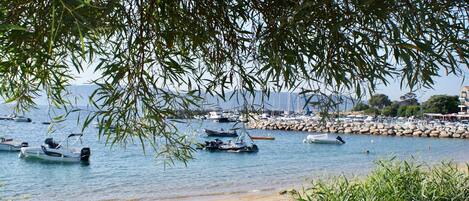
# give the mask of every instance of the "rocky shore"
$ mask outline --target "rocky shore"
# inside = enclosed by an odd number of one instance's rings
[[[341,122],[320,122],[306,119],[304,120],[280,120],[271,119],[267,120],[260,120],[252,121],[247,124],[249,128],[259,129],[276,130],[317,132],[326,133],[349,134],[377,135],[402,136],[427,137],[452,138],[462,138],[469,139],[469,128],[464,126],[452,126],[454,125],[446,126],[434,126],[430,124],[425,125],[421,124],[399,124],[395,123],[355,122],[351,123]]]

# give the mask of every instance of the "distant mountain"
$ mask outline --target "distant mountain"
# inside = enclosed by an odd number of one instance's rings
[[[257,90],[254,101],[252,101],[252,97],[248,96],[248,103],[253,105],[257,108],[263,108],[267,110],[290,111],[300,112],[306,110],[303,107],[305,103],[305,97],[297,93],[281,92],[271,92],[269,98],[266,100],[262,101],[262,92],[258,91]],[[215,97],[208,94],[204,96],[205,101],[204,102],[202,108],[207,110],[220,108],[223,110],[231,110],[238,109],[243,107],[243,99],[239,96],[232,96],[234,92],[225,92],[226,100],[224,101],[220,98]],[[88,105],[91,94],[97,89],[97,85],[73,85],[68,88],[72,95],[70,98],[77,106],[84,106]],[[349,100],[339,105],[338,109],[342,111],[351,109],[353,105],[353,101],[350,99]],[[38,105],[48,105],[47,97],[43,95],[35,100]],[[316,112],[318,108],[309,107],[309,110]],[[312,101],[318,100],[313,97]],[[340,97],[337,97],[336,100]]]

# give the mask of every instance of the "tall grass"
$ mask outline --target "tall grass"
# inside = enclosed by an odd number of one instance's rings
[[[334,201],[357,200],[379,200],[388,201],[421,200],[429,201],[433,200],[437,201],[442,200],[469,201],[469,164],[459,168],[455,163],[450,162],[448,163],[444,162],[439,165],[429,167],[425,167],[421,164],[413,162],[389,160],[390,161],[378,161],[377,166],[365,179],[359,179],[349,180],[344,176],[337,177],[329,181],[323,181],[313,182],[313,187],[305,189],[301,192],[295,191],[291,192],[294,198],[299,201],[322,200]]]

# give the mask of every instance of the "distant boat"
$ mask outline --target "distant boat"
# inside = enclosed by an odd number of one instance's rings
[[[241,122],[248,122],[248,120],[247,115],[243,115],[245,114],[241,115],[238,117],[238,121]]]
[[[230,122],[229,118],[223,116],[223,113],[214,111],[211,112],[210,111],[207,119],[213,120],[215,122],[223,123]]]
[[[256,140],[275,140],[275,137],[265,136],[251,136],[251,139]]]
[[[204,129],[206,134],[210,137],[238,137],[238,136],[235,130],[229,131],[225,131],[223,130],[219,131],[207,129]]]
[[[303,140],[304,143],[310,143],[327,144],[345,144],[345,141],[339,136],[338,136],[335,138],[329,138],[328,134],[318,134],[314,135],[308,135],[306,139]]]
[[[270,114],[267,113],[263,113],[260,117],[260,119],[264,119],[265,120],[270,118],[271,117]]]
[[[14,141],[13,139],[9,138],[0,137],[0,151],[21,151],[19,150],[23,147],[28,147],[28,143],[26,142],[22,142]]]
[[[29,122],[33,121],[29,118],[22,116],[16,116],[18,117],[14,117],[13,120],[16,122]]]
[[[35,158],[49,161],[62,162],[73,162],[88,161],[91,154],[90,148],[86,147],[79,148],[69,147],[69,139],[76,136],[77,140],[75,142],[81,141],[82,134],[70,134],[65,141],[64,145],[64,141],[60,143],[55,142],[52,138],[47,138],[44,143],[44,144],[39,147],[25,147],[21,148],[20,158]]]
[[[16,116],[12,115],[8,115],[10,116],[0,116],[0,120],[14,120],[12,119]]]

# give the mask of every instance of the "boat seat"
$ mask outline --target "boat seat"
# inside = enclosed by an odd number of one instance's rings
[[[46,138],[45,142],[44,143],[50,147],[48,148],[55,149],[56,149],[60,147],[59,144],[54,141],[53,138]]]

